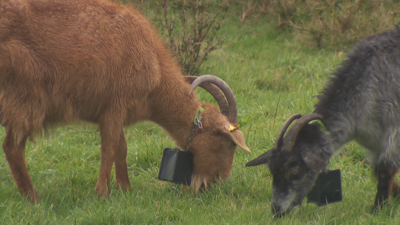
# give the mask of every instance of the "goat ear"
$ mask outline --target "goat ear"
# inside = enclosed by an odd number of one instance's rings
[[[250,161],[246,164],[246,167],[256,166],[262,164],[267,164],[269,160],[272,155],[272,153],[273,149],[270,150],[266,152],[254,159]]]
[[[325,160],[313,153],[306,151],[308,152],[301,153],[302,158],[304,162],[305,162],[308,167],[314,170],[320,170],[324,169],[327,165],[327,164],[326,160]]]
[[[229,125],[225,125],[222,131],[223,134],[228,136],[234,143],[244,150],[248,152],[252,152],[251,151],[246,144],[245,141],[244,137],[241,131],[238,130],[239,125],[235,127],[230,124]]]
[[[245,142],[244,137],[241,131],[237,130],[230,132],[229,133],[231,138],[233,142],[239,146],[239,147],[248,152],[252,152],[251,151],[248,147]]]

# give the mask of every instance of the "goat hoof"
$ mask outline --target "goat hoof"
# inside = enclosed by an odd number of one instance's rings
[[[104,189],[96,188],[95,193],[101,198],[108,198],[110,194],[108,190],[106,189]]]
[[[388,206],[388,204],[384,202],[385,203],[378,204],[374,204],[374,205],[371,210],[370,214],[378,214],[383,208]]]
[[[128,191],[132,190],[132,186],[130,184],[128,185],[117,184],[116,187],[117,190],[120,190],[126,192],[124,191]]]
[[[34,204],[38,204],[40,200],[40,198],[36,191],[37,190],[34,190],[30,192],[29,193],[27,196],[30,202]]]
[[[371,216],[372,215],[378,214],[381,209],[381,207],[379,206],[373,206],[370,212]]]

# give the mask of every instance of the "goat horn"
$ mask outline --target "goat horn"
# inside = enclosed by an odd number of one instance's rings
[[[296,115],[292,115],[284,124],[280,130],[275,143],[275,148],[279,150],[282,145],[283,137],[287,129],[294,120],[300,118],[301,116],[301,114],[294,114]]]
[[[293,147],[296,140],[298,134],[302,127],[303,127],[311,121],[314,120],[321,120],[322,118],[322,116],[318,114],[313,113],[302,117],[290,128],[284,140],[283,139],[282,150],[285,151],[291,151]]]
[[[213,84],[209,83],[202,83],[204,84],[200,84],[199,86],[209,92],[216,100],[220,108],[222,114],[228,117],[229,117],[229,105],[223,93],[218,87]],[[186,83],[187,82],[191,84],[199,77],[197,76],[185,76]]]
[[[226,82],[221,79],[220,78],[213,75],[202,75],[195,79],[191,85],[189,92],[190,95],[198,85],[199,87],[201,84],[210,83],[214,85],[220,89],[223,93],[226,100],[228,104],[228,108],[225,104],[219,105],[222,113],[227,111],[229,112],[227,116],[228,117],[230,122],[234,124],[238,123],[237,122],[237,107],[236,100],[232,91]],[[214,94],[210,92],[210,94],[212,94],[215,99],[219,98],[218,96],[214,96]],[[217,103],[220,104],[220,102]]]

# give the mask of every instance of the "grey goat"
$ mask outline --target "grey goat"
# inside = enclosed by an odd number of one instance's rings
[[[274,147],[260,156],[246,164],[246,166],[253,166],[267,163],[273,177],[272,202],[272,210],[275,215],[281,216],[288,212],[295,206],[300,204],[313,186],[317,177],[325,168],[331,157],[347,142],[354,140],[371,152],[378,183],[376,196],[373,209],[379,209],[391,194],[396,195],[400,193],[400,188],[394,181],[395,174],[400,166],[400,28],[365,38],[353,47],[347,58],[335,72],[322,92],[312,114],[303,117],[299,114],[292,116],[283,126],[279,133]],[[320,120],[326,128],[327,133],[319,123],[308,123],[314,120]],[[298,119],[290,129],[286,132],[291,123]]]

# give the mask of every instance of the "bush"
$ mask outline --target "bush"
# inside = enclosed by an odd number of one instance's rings
[[[174,54],[175,57],[182,67],[185,74],[195,74],[199,69],[210,52],[222,47],[226,35],[219,35],[218,32],[223,25],[225,16],[228,10],[228,0],[170,0],[152,1],[138,0],[134,1],[130,0],[136,7],[143,11],[153,23],[164,39],[166,44]],[[126,4],[129,0],[119,0]]]
[[[210,52],[220,47],[226,36],[217,37],[217,33],[223,24],[224,17],[228,9],[228,1],[223,1],[216,7],[208,1],[203,0],[197,1],[189,1],[179,0],[175,1],[176,5],[175,10],[179,10],[178,17],[173,9],[172,12],[167,8],[175,6],[173,4],[167,5],[167,0],[163,0],[160,4],[164,12],[164,16],[163,19],[157,21],[162,32],[163,36],[167,38],[170,49],[174,52],[177,59],[183,67],[184,71],[189,74],[195,74],[199,69],[204,60],[205,60]]]

